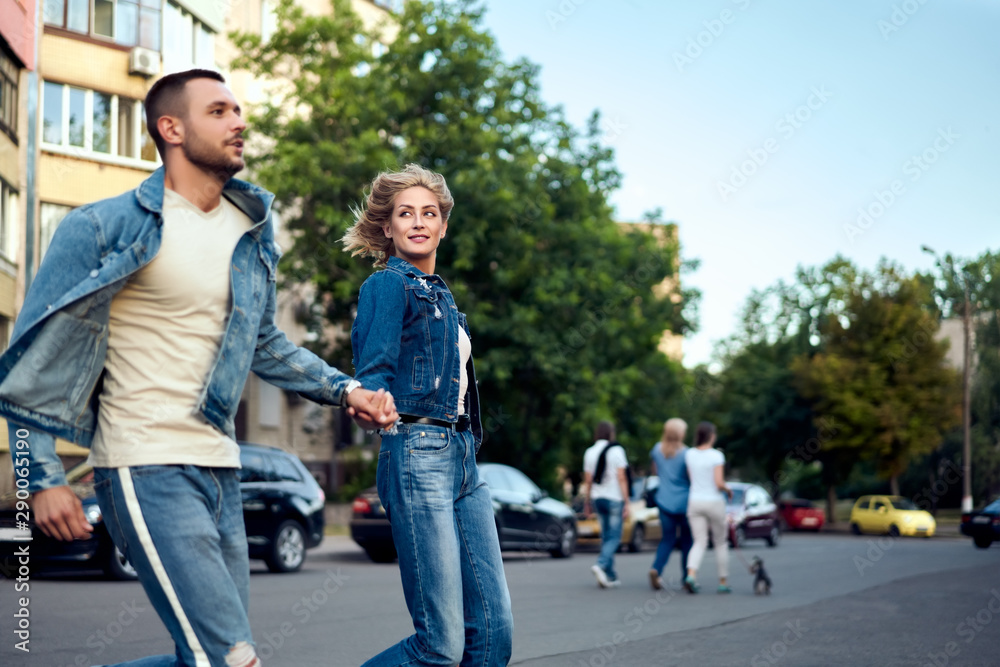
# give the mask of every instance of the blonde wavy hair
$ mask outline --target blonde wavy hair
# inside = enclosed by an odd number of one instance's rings
[[[673,458],[684,445],[684,440],[687,429],[687,423],[683,420],[679,418],[671,418],[664,423],[663,434],[661,440],[661,450],[666,458]]]
[[[401,171],[383,172],[375,177],[367,191],[361,208],[351,207],[356,220],[341,240],[345,249],[355,255],[374,257],[374,267],[384,267],[389,257],[395,253],[392,239],[385,236],[383,228],[390,223],[395,200],[399,193],[412,187],[422,187],[430,191],[437,199],[443,222],[447,222],[454,205],[454,200],[442,175],[415,164],[408,164]]]

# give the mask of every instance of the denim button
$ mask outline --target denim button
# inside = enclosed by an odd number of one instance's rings
[[[89,274],[91,278],[97,278],[99,274],[98,270],[97,269],[93,269]]]

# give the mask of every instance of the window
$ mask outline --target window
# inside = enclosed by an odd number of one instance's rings
[[[160,0],[45,0],[43,8],[44,24],[62,28],[101,39],[109,40],[124,46],[138,46],[160,51],[160,27],[161,19]]]
[[[164,38],[163,51],[164,75],[193,68],[215,69],[214,37],[215,33],[191,14],[176,4],[168,2],[164,10]]]
[[[43,202],[40,207],[40,258],[44,255],[55,231],[61,221],[72,209],[71,207]]]
[[[145,117],[140,101],[81,88],[45,81],[43,88],[42,112],[43,118],[42,141],[45,148],[62,147],[68,149],[81,149],[77,152],[156,163],[155,145],[145,129]]]
[[[0,178],[0,253],[13,261],[16,254],[16,235],[18,215],[18,196],[16,191]]]
[[[299,471],[291,460],[281,455],[276,455],[271,458],[271,463],[274,470],[274,481],[283,481],[302,482],[302,477]]]
[[[9,135],[12,140],[17,144],[17,135],[18,87],[19,67],[8,53],[4,45],[0,42],[0,129]]]
[[[277,31],[277,15],[275,10],[276,0],[262,0],[261,5],[261,40],[265,42],[270,40],[271,36]]]

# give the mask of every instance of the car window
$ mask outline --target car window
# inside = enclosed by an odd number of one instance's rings
[[[914,503],[908,499],[900,497],[896,497],[891,500],[891,504],[897,509],[904,510],[916,510],[918,509]]]
[[[480,468],[481,475],[491,489],[501,491],[505,491],[510,490],[510,484],[507,479],[504,469],[494,466]]]
[[[737,505],[742,505],[745,493],[745,490],[741,488],[732,488],[732,492],[733,494],[732,499],[729,503]]]
[[[510,469],[506,471],[507,476],[510,481],[512,491],[534,497],[540,493],[538,487],[527,477],[521,472],[514,469]]]
[[[872,504],[872,510],[877,511],[884,507],[886,507],[886,503],[880,499],[876,499]]]
[[[264,482],[268,481],[270,473],[266,458],[261,454],[253,452],[241,451],[241,456],[240,483]]]
[[[983,511],[986,512],[991,512],[995,513],[1000,512],[1000,499],[998,499],[986,506]]]
[[[767,505],[769,497],[765,491],[759,487],[750,487],[748,490],[748,503],[760,506]]]
[[[269,459],[273,470],[273,475],[272,479],[275,481],[285,481],[302,482],[302,477],[300,472],[292,460],[284,456],[276,455]]]

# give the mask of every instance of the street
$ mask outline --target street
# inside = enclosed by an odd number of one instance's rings
[[[723,596],[714,593],[715,555],[709,551],[699,578],[704,591],[694,597],[679,590],[676,552],[664,572],[673,584],[657,594],[650,589],[646,574],[654,552],[618,555],[620,589],[599,590],[589,570],[597,552],[581,551],[566,561],[522,552],[505,552],[505,565],[513,602],[516,631],[513,664],[540,667],[708,665],[996,665],[1000,660],[1000,632],[992,620],[1000,614],[1000,545],[980,551],[969,540],[943,536],[927,539],[826,534],[787,534],[776,549],[754,540],[731,558],[733,595]],[[322,546],[310,552],[302,572],[290,575],[270,575],[261,563],[252,561],[251,620],[259,654],[267,666],[355,666],[411,632],[396,565],[373,565],[348,537],[327,537]],[[137,583],[104,582],[97,573],[61,572],[33,576],[28,592],[15,592],[16,581],[0,579],[0,664],[53,667],[112,663],[173,650],[170,640]],[[771,597],[754,596],[744,561],[760,555],[775,585]],[[29,609],[30,654],[16,649],[16,612]]]

